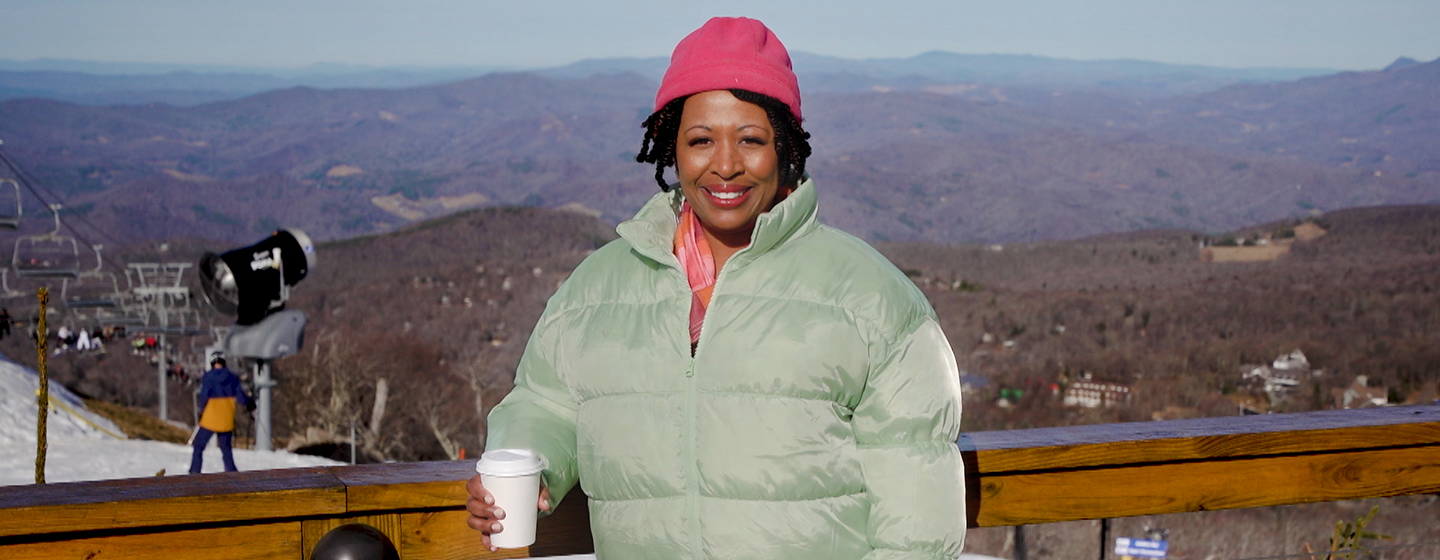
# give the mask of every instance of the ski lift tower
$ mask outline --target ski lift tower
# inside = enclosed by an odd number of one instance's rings
[[[188,263],[132,263],[127,266],[126,275],[132,286],[131,296],[140,316],[144,318],[144,324],[137,327],[137,331],[158,334],[158,351],[157,370],[159,394],[159,418],[168,421],[168,395],[166,379],[165,347],[167,334],[184,335],[204,334],[198,328],[186,329],[187,318],[195,312],[190,308],[191,292],[184,284],[185,271],[192,265]]]
[[[231,250],[222,254],[206,253],[198,264],[199,279],[205,299],[220,313],[237,316],[235,325],[226,331],[219,342],[227,356],[254,360],[254,379],[257,395],[255,448],[271,451],[271,390],[276,384],[271,375],[271,361],[299,352],[303,344],[303,333],[307,320],[303,311],[283,309],[292,287],[306,276],[316,263],[314,245],[305,233],[296,229],[281,229],[256,244]]]

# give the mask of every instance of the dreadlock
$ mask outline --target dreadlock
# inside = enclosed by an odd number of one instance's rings
[[[670,188],[664,177],[664,168],[675,165],[676,151],[676,143],[678,136],[681,113],[688,96],[683,96],[670,101],[647,118],[642,125],[646,130],[642,143],[642,147],[635,160],[641,163],[652,163],[656,164],[655,179],[662,191],[668,192]]]
[[[737,99],[757,105],[764,109],[775,134],[774,145],[781,164],[779,180],[782,186],[795,185],[804,174],[806,161],[811,154],[811,148],[808,141],[810,134],[804,130],[787,105],[773,97],[741,89],[730,90]],[[652,163],[656,165],[655,178],[662,191],[670,191],[670,186],[664,179],[664,169],[675,165],[676,147],[682,110],[688,95],[670,101],[646,119],[642,125],[646,130],[636,161],[642,163]]]

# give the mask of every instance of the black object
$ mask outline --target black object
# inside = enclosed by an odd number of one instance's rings
[[[237,315],[237,325],[254,325],[273,312],[282,309],[288,296],[288,290],[306,276],[315,263],[315,252],[313,244],[305,233],[296,229],[282,229],[256,244],[231,250],[222,254],[206,253],[201,259],[198,269],[202,290],[206,299],[221,313]]]
[[[353,523],[340,526],[330,531],[318,542],[311,555],[311,560],[399,560],[398,550],[386,535],[374,527],[365,524]]]

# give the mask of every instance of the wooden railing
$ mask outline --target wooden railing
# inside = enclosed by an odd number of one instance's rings
[[[959,440],[968,471],[970,525],[997,526],[1266,506],[1440,492],[1440,405],[972,433]],[[388,535],[405,560],[523,558],[583,553],[592,550],[583,495],[571,495],[553,517],[542,519],[536,547],[490,553],[480,546],[478,536],[465,526],[463,481],[473,474],[471,461],[332,467],[25,486],[0,487],[0,559],[308,559],[317,541],[332,528],[351,522],[367,523]]]

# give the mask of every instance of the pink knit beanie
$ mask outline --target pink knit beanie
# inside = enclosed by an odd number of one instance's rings
[[[801,120],[801,102],[797,77],[793,71],[788,53],[774,33],[758,20],[741,17],[715,17],[680,41],[675,50],[656,96],[655,111],[674,99],[701,92],[726,89],[742,89],[776,98],[787,105],[797,120]]]

